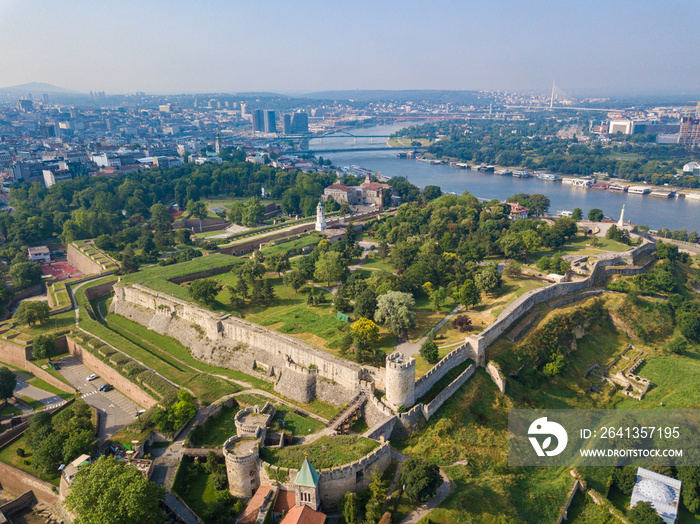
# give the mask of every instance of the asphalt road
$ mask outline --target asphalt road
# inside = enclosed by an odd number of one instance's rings
[[[99,438],[102,441],[112,436],[122,427],[130,423],[136,418],[136,413],[143,408],[118,391],[100,392],[98,388],[107,382],[99,377],[91,382],[86,380],[93,372],[72,355],[56,360],[60,365],[59,373],[74,387],[82,393],[81,398],[89,405],[100,411],[101,415],[100,419]]]
[[[38,401],[47,406],[51,405],[52,406],[64,402],[62,398],[54,394],[38,388],[28,383],[31,376],[21,371],[15,371],[14,373],[17,379],[17,384],[13,393],[14,397],[23,397]]]

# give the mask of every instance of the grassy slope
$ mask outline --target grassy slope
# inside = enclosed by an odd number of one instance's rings
[[[333,437],[324,436],[310,444],[280,448],[261,448],[260,453],[261,458],[273,465],[277,465],[281,467],[299,469],[306,456],[317,471],[349,463],[362,457],[379,446],[379,442],[354,435],[340,435]]]

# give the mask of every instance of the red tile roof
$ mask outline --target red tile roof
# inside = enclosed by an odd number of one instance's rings
[[[257,519],[258,515],[267,495],[271,489],[271,486],[260,486],[250,500],[238,522],[240,524],[254,524]]]
[[[280,523],[281,524],[324,524],[326,520],[326,515],[323,513],[315,511],[306,505],[296,506],[290,510]]]
[[[281,490],[279,493],[272,512],[279,513],[287,513],[290,509],[294,507],[296,502],[295,497],[295,493],[291,491]]]

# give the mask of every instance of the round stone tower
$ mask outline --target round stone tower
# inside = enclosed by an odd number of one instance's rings
[[[260,485],[258,462],[259,453],[258,452],[259,438],[252,435],[234,436],[228,439],[223,447],[227,474],[229,485],[229,489],[232,495],[238,498],[250,499]]]
[[[401,407],[409,408],[415,403],[415,359],[411,357],[405,358],[401,352],[394,352],[387,356],[386,361],[386,396],[388,404],[397,409]]]

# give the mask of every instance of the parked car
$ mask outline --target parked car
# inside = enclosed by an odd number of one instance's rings
[[[108,384],[104,384],[99,387],[99,391],[101,391],[105,392],[110,391],[114,389],[112,385]]]
[[[96,379],[99,377],[95,374],[90,374],[86,379],[87,381],[91,381]]]

